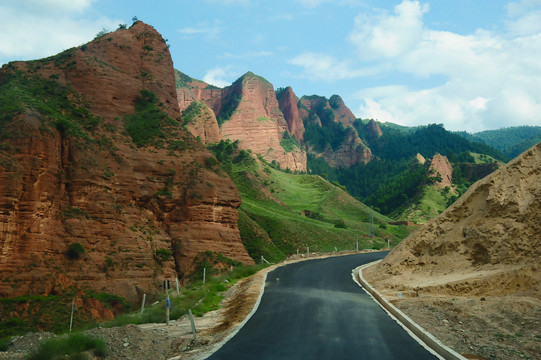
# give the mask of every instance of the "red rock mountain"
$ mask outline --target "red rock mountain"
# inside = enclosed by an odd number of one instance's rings
[[[351,111],[345,104],[343,100],[340,96],[335,94],[331,96],[329,100],[329,104],[335,113],[336,121],[341,122],[345,127],[352,125],[356,118],[354,114]]]
[[[304,126],[298,107],[299,98],[296,96],[291,87],[288,87],[278,94],[279,107],[283,114],[288,126],[289,133],[294,136],[298,141],[302,143],[304,136]]]
[[[242,245],[237,225],[240,196],[232,181],[223,174],[218,175],[206,161],[212,155],[180,126],[180,114],[174,80],[172,61],[165,42],[155,29],[139,21],[130,28],[107,34],[89,43],[50,58],[35,61],[10,63],[0,69],[0,91],[4,99],[14,93],[10,110],[1,114],[0,134],[0,296],[7,297],[25,294],[54,294],[71,285],[112,293],[136,301],[141,294],[154,292],[163,280],[187,276],[194,265],[194,260],[200,252],[210,250],[247,264],[254,263]],[[150,127],[139,119],[154,118],[155,124]]]
[[[428,169],[430,176],[435,177],[441,177],[441,181],[437,181],[434,185],[435,187],[443,189],[443,188],[452,186],[452,178],[453,168],[448,158],[437,153],[433,157],[430,163],[429,169]]]
[[[269,162],[276,161],[283,168],[287,168],[293,171],[306,171],[306,154],[301,147],[284,148],[282,142],[285,133],[290,132],[283,114],[280,110],[273,86],[265,79],[250,72],[245,74],[230,86],[220,89],[191,78],[177,71],[177,95],[180,109],[186,108],[194,101],[202,101],[212,109],[220,124],[220,139],[239,140],[241,149],[251,150],[256,154],[260,154]]]
[[[338,148],[333,148],[330,146],[324,149],[321,155],[330,166],[335,167],[343,167],[347,168],[357,164],[370,162],[373,157],[370,149],[359,136],[352,124],[355,118],[351,112],[344,104],[341,98],[337,95],[333,95],[330,100],[321,96],[313,95],[311,96],[304,96],[300,99],[299,112],[301,116],[308,124],[319,127],[336,127],[338,123],[343,127],[344,131],[343,139]],[[314,145],[305,141],[305,145],[310,149]]]
[[[367,127],[368,133],[371,138],[378,138],[382,136],[382,131],[379,125],[375,120],[371,119],[368,123],[366,127]]]

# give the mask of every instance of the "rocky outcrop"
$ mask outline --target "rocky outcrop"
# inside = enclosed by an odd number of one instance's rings
[[[375,120],[372,119],[367,123],[366,128],[368,132],[368,136],[372,139],[377,139],[382,136],[382,131],[379,125]]]
[[[452,178],[453,168],[446,156],[443,156],[437,153],[435,154],[430,162],[430,165],[428,170],[429,176],[439,179],[434,184],[435,187],[443,189],[443,188],[452,186]]]
[[[193,101],[201,101],[208,105],[212,109],[215,114],[219,113],[221,106],[224,90],[215,86],[211,85],[199,80],[192,78],[178,70],[174,70],[176,91],[178,104],[181,112],[185,110]]]
[[[363,141],[353,126],[348,124],[355,120],[353,114],[345,106],[341,98],[336,95],[332,96],[332,102],[321,96],[313,95],[311,96],[304,96],[300,99],[299,106],[299,112],[307,124],[324,128],[331,128],[333,133],[340,133],[341,140],[339,145],[329,145],[323,150],[322,155],[327,163],[333,167],[350,167],[354,165],[371,161],[373,157],[370,149]],[[305,140],[304,144],[309,150],[314,151],[314,145]]]
[[[356,119],[355,115],[351,111],[345,104],[343,100],[340,96],[335,94],[331,96],[329,100],[329,104],[335,114],[336,121],[341,122],[345,127],[352,125]]]
[[[193,101],[202,101],[212,109],[220,125],[220,139],[239,140],[240,149],[251,150],[256,154],[262,155],[267,161],[278,163],[281,167],[296,171],[306,171],[306,154],[300,146],[295,146],[295,142],[286,147],[282,141],[285,132],[287,138],[291,133],[299,140],[299,135],[302,140],[303,128],[302,121],[288,124],[281,111],[272,85],[265,79],[250,72],[247,73],[237,80],[230,86],[220,89],[189,77],[177,70],[177,96],[180,109],[186,109]],[[199,124],[198,129],[206,126]],[[199,130],[193,135],[198,136]]]
[[[201,140],[203,144],[219,143],[221,139],[220,131],[218,123],[214,113],[205,103],[195,100],[182,112],[181,117],[182,123],[190,133]]]
[[[428,222],[403,241],[378,265],[367,271],[368,278],[378,286],[394,289],[413,296],[426,292],[462,295],[466,296],[519,294],[541,298],[541,268],[538,263],[541,253],[541,223],[538,218],[541,211],[541,142],[506,165],[471,186],[465,194],[439,216]]]
[[[419,153],[417,153],[414,159],[414,164],[424,165],[426,161],[426,159]]]
[[[327,163],[331,166],[336,168],[340,167],[347,168],[361,163],[365,164],[372,160],[373,157],[371,151],[358,136],[356,131],[351,127],[349,127],[340,146],[334,151],[329,145],[324,151],[323,156]]]
[[[304,125],[298,109],[299,98],[296,96],[291,87],[287,87],[277,95],[279,107],[283,114],[288,126],[288,130],[290,134],[294,136],[298,141],[302,143],[304,136]]]
[[[287,124],[278,105],[273,86],[266,80],[252,73],[248,72],[229,87],[225,89],[226,96],[219,117],[224,118],[221,128],[221,134],[224,139],[240,140],[240,147],[244,149],[250,149],[256,154],[260,154],[269,162],[275,161],[284,168],[288,168],[293,171],[306,171],[306,153],[298,146],[288,152],[281,144],[284,133],[288,131]]]
[[[135,302],[141,294],[155,292],[162,280],[188,276],[194,265],[193,261],[199,252],[211,250],[247,264],[253,263],[242,245],[237,225],[240,196],[232,181],[226,176],[217,174],[207,160],[212,155],[182,128],[173,75],[172,61],[164,40],[153,28],[138,21],[130,28],[107,34],[89,43],[53,57],[37,61],[11,63],[0,70],[0,85],[7,95],[13,83],[19,90],[12,102],[22,104],[14,113],[3,114],[0,161],[0,296],[7,297],[25,294],[55,294],[72,285],[120,295]],[[156,127],[145,128],[136,115],[146,111],[157,115]]]

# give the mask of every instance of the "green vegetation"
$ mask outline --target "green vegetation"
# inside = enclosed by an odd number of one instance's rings
[[[457,132],[457,134],[471,141],[477,141],[488,145],[498,150],[505,155],[507,159],[512,159],[514,158],[532,146],[541,141],[541,126],[519,126],[492,130],[488,130],[472,134],[465,132]]]
[[[33,352],[28,356],[27,360],[37,360],[70,359],[74,360],[87,359],[87,356],[83,353],[87,351],[91,351],[95,354],[93,355],[101,357],[106,355],[107,351],[105,342],[99,338],[95,338],[79,333],[76,333],[68,335],[47,339],[41,343],[39,349]]]
[[[70,244],[66,252],[67,257],[70,259],[75,260],[80,258],[82,254],[84,254],[85,251],[83,246],[79,243],[74,243]]]
[[[239,86],[237,83],[240,79],[232,85],[233,89],[224,99],[224,103],[217,117],[217,121],[220,127],[225,121],[230,119],[232,115],[235,111],[240,103],[242,96],[240,92]]]
[[[395,218],[400,218],[400,212],[412,207],[423,197],[423,188],[430,180],[421,168],[411,169],[413,159],[418,152],[426,158],[432,158],[436,152],[447,156],[456,169],[457,164],[495,161],[505,159],[502,154],[486,145],[472,142],[444,129],[442,125],[435,124],[413,128],[400,127],[393,124],[380,124],[384,134],[380,137],[373,137],[367,129],[368,120],[358,120],[353,124],[359,135],[370,148],[376,159],[365,164],[360,164],[345,168],[332,168],[320,157],[313,153],[308,153],[308,172],[315,174],[326,174],[329,181],[336,181],[345,186],[350,193],[378,210]],[[307,131],[304,139],[314,146],[316,153],[322,151],[330,145],[334,150],[336,145],[346,133],[328,130],[337,127],[336,123],[325,130],[326,126],[312,125],[310,119],[306,118]],[[474,181],[483,176],[467,176],[467,181],[461,181],[459,173],[456,182],[457,194],[447,194],[445,203],[450,204]],[[477,169],[465,169],[466,174],[488,174],[493,168],[487,168],[488,172]]]
[[[402,205],[406,208],[400,208],[396,210],[397,217],[415,222],[417,224],[421,224],[438,215],[444,211],[447,207],[451,197],[453,197],[454,192],[449,189],[445,190],[446,189],[441,190],[431,186],[423,186],[418,193],[413,199],[414,200]]]
[[[156,261],[160,264],[171,259],[172,255],[171,251],[167,249],[157,249],[155,252],[155,257]]]
[[[299,143],[295,137],[290,135],[288,131],[284,131],[280,144],[285,151],[287,152],[291,152],[295,150],[300,148],[300,144]]]
[[[17,115],[27,112],[35,112],[39,114],[44,126],[42,131],[51,131],[56,129],[65,135],[70,135],[90,141],[92,132],[100,125],[101,120],[90,113],[85,102],[67,86],[62,85],[53,78],[47,79],[37,76],[25,75],[20,71],[14,70],[0,80],[0,140],[17,135],[22,130],[7,127]]]
[[[408,233],[406,228],[387,224],[389,219],[379,214],[374,215],[375,224],[385,224],[387,229],[377,228],[375,240],[368,238],[370,223],[370,209],[353,198],[342,189],[331,184],[319,176],[309,175],[295,175],[274,169],[261,158],[259,162],[244,150],[238,150],[238,142],[223,141],[209,146],[219,161],[223,170],[227,171],[237,186],[242,196],[242,203],[239,213],[239,228],[244,245],[251,257],[258,262],[263,255],[267,260],[275,262],[299,251],[304,252],[307,246],[313,251],[334,251],[335,247],[340,250],[355,249],[357,237],[361,248],[382,247],[386,242],[384,238],[389,237],[395,245]]]
[[[182,120],[182,126],[186,128],[188,124],[190,124],[194,123],[201,114],[203,109],[204,109],[205,104],[199,101],[194,101],[182,112],[181,116]]]
[[[135,144],[140,147],[152,145],[156,146],[160,146],[167,137],[171,130],[180,125],[172,119],[159,107],[163,105],[159,103],[155,94],[148,90],[142,89],[136,101],[135,107],[136,113],[132,114],[126,115],[124,119],[126,129]]]
[[[76,306],[73,320],[73,328],[79,330],[91,327],[96,324],[86,302],[91,298],[99,301],[116,312],[129,310],[130,304],[122,297],[106,293],[97,293],[92,291],[80,292],[74,289],[70,289],[59,294],[45,296],[27,295],[11,298],[0,298],[0,339],[8,339],[13,336],[35,331],[47,331],[59,334],[69,330],[71,308],[71,304],[74,298],[80,298],[85,306]],[[28,309],[32,309],[32,315],[28,316]]]

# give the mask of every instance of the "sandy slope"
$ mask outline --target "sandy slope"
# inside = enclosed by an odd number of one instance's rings
[[[366,270],[365,277],[382,293],[396,300],[399,291],[403,298],[396,303],[428,328],[434,328],[435,335],[445,340],[453,330],[451,321],[454,317],[460,334],[446,341],[453,347],[463,352],[482,354],[490,358],[538,358],[541,353],[541,223],[541,142],[497,171],[476,183],[449,209],[417,230],[392,251],[381,263]],[[466,322],[471,322],[470,329],[466,330]],[[435,329],[439,323],[442,329]]]

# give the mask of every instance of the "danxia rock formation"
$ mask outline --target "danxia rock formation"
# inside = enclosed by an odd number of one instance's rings
[[[367,269],[365,276],[378,287],[401,291],[408,296],[419,296],[425,293],[470,296],[499,296],[512,294],[541,299],[541,269],[539,261],[541,254],[541,222],[538,217],[541,212],[541,142],[518,157],[470,187],[465,194],[439,216],[428,222],[398,245],[380,264]]]
[[[322,127],[341,127],[343,130],[343,139],[337,147],[330,146],[323,150],[321,155],[330,166],[347,168],[357,164],[370,162],[373,157],[370,148],[363,141],[353,126],[351,125],[355,119],[350,110],[346,107],[341,98],[337,94],[331,97],[332,101],[321,96],[313,95],[311,96],[304,96],[300,99],[299,106],[299,112],[305,123],[313,126]],[[313,144],[304,143],[310,149]]]
[[[434,177],[441,179],[434,184],[435,187],[443,189],[443,188],[452,186],[452,176],[453,168],[447,157],[437,153],[435,154],[430,162],[430,165],[428,170],[429,176]]]
[[[298,141],[302,143],[304,136],[304,125],[298,109],[299,98],[296,96],[291,87],[287,87],[282,91],[278,93],[279,107],[283,114],[288,126],[288,130],[290,134],[294,136]]]
[[[289,127],[280,109],[273,86],[265,79],[250,72],[245,74],[230,86],[220,89],[191,78],[177,71],[177,95],[180,109],[186,108],[194,101],[202,101],[212,109],[220,124],[220,139],[239,140],[240,148],[253,151],[253,153],[258,154],[270,162],[276,161],[281,167],[296,171],[306,171],[306,154],[300,146],[287,147],[282,142],[285,136],[302,134],[299,125],[294,129]]]
[[[60,292],[71,285],[120,295],[135,302],[141,294],[154,292],[164,279],[184,278],[189,274],[199,253],[213,251],[246,264],[253,263],[241,242],[237,224],[240,196],[229,176],[215,172],[215,161],[208,161],[212,156],[182,125],[174,79],[172,61],[165,41],[155,29],[139,21],[130,28],[103,35],[92,42],[50,58],[35,61],[10,63],[0,70],[0,91],[3,101],[11,99],[10,107],[1,114],[0,127],[0,296],[8,297],[26,294],[52,294]],[[204,139],[216,135],[203,130]]]

